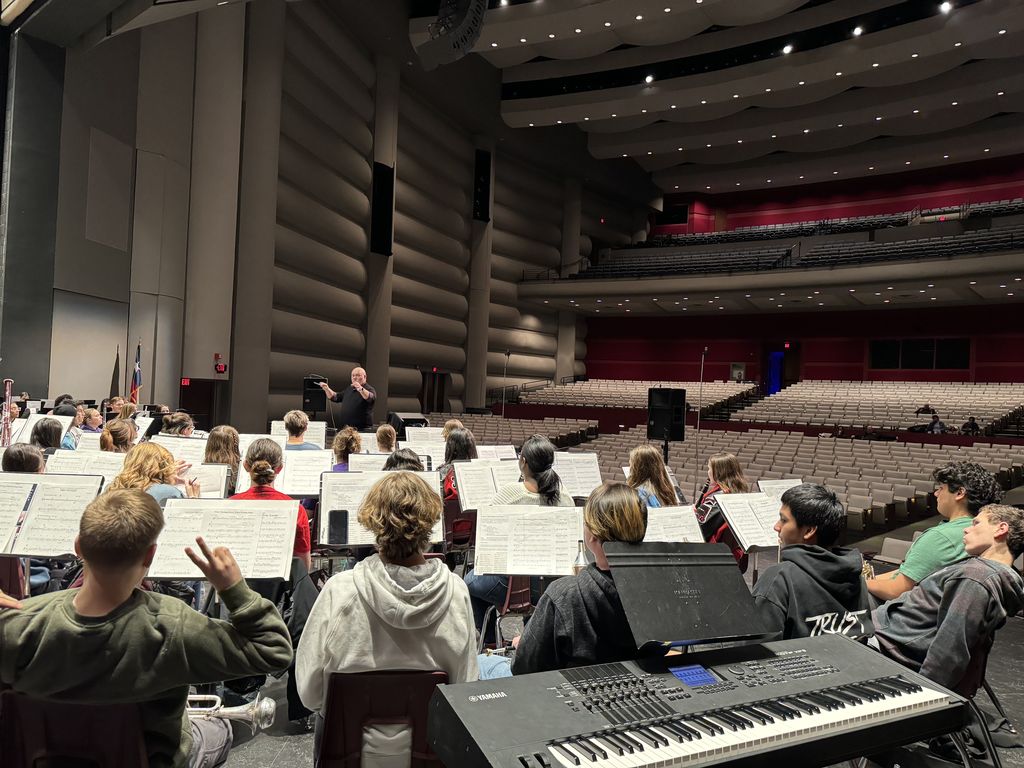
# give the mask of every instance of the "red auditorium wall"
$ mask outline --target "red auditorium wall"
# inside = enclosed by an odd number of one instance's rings
[[[715,211],[725,212],[725,229],[780,223],[902,212],[918,206],[925,208],[1024,197],[1024,155],[909,173],[768,190],[705,196],[689,200],[690,220],[687,225],[664,225],[653,228],[652,234],[679,234],[714,231]],[[666,201],[672,200],[675,195],[666,195]]]
[[[782,350],[785,341],[791,344],[788,354],[799,358],[799,378],[810,379],[1024,382],[1024,309],[1019,305],[999,305],[994,307],[818,313],[698,318],[588,318],[586,367],[591,378],[694,381],[699,377],[701,350],[707,345],[704,380],[728,379],[731,363],[746,363],[748,380],[760,381],[769,350]],[[967,370],[874,370],[869,367],[868,344],[871,339],[927,337],[965,337],[971,337],[971,365]]]

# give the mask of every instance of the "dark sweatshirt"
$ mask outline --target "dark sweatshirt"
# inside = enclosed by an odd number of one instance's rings
[[[554,581],[541,598],[522,635],[512,666],[513,675],[625,660],[637,658],[639,654],[611,574],[592,564],[574,577],[565,577]]]
[[[856,639],[872,634],[867,590],[862,574],[862,559],[858,550],[845,548],[825,549],[819,546],[791,545],[781,549],[781,562],[766,569],[752,590],[756,608],[765,627],[776,634],[770,639],[787,639],[830,634],[840,634]]]
[[[973,651],[1005,623],[1007,616],[1015,614],[1024,604],[1024,579],[1013,569],[995,561],[970,556],[936,571],[911,590],[875,609],[872,615],[877,641],[885,654],[941,685],[953,689],[964,678]]]
[[[260,597],[242,581],[220,594],[231,621],[213,620],[197,612],[178,599],[137,589],[124,604],[103,618],[78,616],[72,601],[78,589],[60,591],[24,601],[22,609],[0,610],[0,683],[33,697],[87,703],[138,703],[151,768],[187,767],[192,738],[184,711],[189,685],[285,670],[292,659],[292,645],[285,625],[272,603]]]

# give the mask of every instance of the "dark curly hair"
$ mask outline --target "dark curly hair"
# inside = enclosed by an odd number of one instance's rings
[[[967,503],[970,514],[974,517],[986,504],[995,504],[1002,500],[1003,492],[994,475],[975,462],[953,462],[936,469],[933,473],[933,477],[936,482],[945,484],[950,491],[955,493],[961,488],[965,489]]]

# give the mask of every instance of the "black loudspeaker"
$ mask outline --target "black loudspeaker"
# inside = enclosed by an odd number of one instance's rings
[[[474,189],[473,198],[473,219],[482,222],[490,222],[491,156],[491,152],[477,148],[475,155]]]
[[[425,415],[417,413],[410,413],[388,412],[387,417],[387,421],[395,430],[399,441],[406,441],[406,427],[424,427],[429,426],[429,421]]]
[[[648,393],[648,416],[647,435],[648,439],[664,440],[666,436],[666,429],[668,439],[674,441],[684,441],[686,404],[686,389],[656,388],[649,388]]]
[[[327,410],[326,399],[326,393],[318,386],[318,382],[326,380],[322,377],[318,376],[308,376],[303,379],[303,405],[302,410],[305,412],[324,412]]]
[[[393,252],[393,225],[395,173],[394,168],[380,163],[373,163],[372,182],[370,246],[371,252],[387,256],[391,256]]]

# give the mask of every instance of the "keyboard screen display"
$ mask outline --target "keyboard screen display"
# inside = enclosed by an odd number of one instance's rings
[[[702,666],[698,665],[685,666],[669,668],[669,671],[681,682],[691,688],[696,688],[708,685],[713,685],[719,682],[718,678],[709,670]]]

